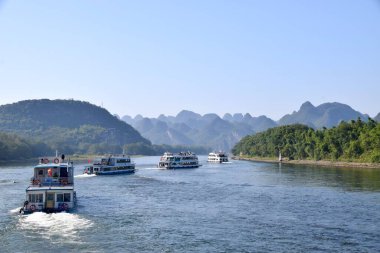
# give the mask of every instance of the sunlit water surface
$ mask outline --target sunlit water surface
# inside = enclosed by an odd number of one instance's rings
[[[160,170],[155,167],[160,157],[140,157],[134,159],[137,165],[137,173],[130,175],[100,176],[82,176],[83,164],[76,164],[75,186],[78,198],[78,208],[72,213],[45,214],[41,213],[19,216],[18,211],[25,198],[25,191],[32,173],[33,164],[0,166],[0,252],[378,252],[380,248],[380,170],[322,168],[237,161],[225,164],[207,164],[206,157],[199,157],[203,166],[197,169]]]

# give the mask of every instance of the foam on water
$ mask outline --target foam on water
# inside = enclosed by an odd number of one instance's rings
[[[76,175],[73,177],[78,178],[87,178],[96,176],[96,174],[79,174],[81,175]]]
[[[21,216],[19,220],[19,225],[22,230],[26,230],[30,232],[32,237],[34,232],[39,235],[49,239],[55,237],[61,237],[74,239],[77,237],[77,233],[88,229],[94,225],[90,220],[83,218],[76,214],[66,213],[65,212],[49,214],[41,212],[36,212],[29,215]]]
[[[15,180],[7,179],[5,180],[0,180],[0,185],[8,185],[12,184],[17,183]]]
[[[9,211],[10,214],[19,214],[19,212],[22,207],[18,207],[16,208],[15,208]]]
[[[161,168],[155,167],[150,167],[146,168],[143,168],[143,170],[161,170]]]

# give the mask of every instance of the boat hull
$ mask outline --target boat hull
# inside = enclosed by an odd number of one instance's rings
[[[65,212],[69,213],[74,211],[76,207],[75,207],[65,210],[53,208],[45,209],[40,210],[32,211],[28,209],[24,209],[22,208],[20,209],[20,213],[24,215],[28,215],[36,212],[40,212],[49,214],[50,213],[56,213]]]
[[[30,214],[36,212],[52,213],[65,212],[69,212],[73,211],[76,207],[77,202],[76,191],[73,190],[73,187],[29,187],[26,191],[27,198],[19,212],[22,214]],[[34,199],[36,195],[40,195],[38,200]],[[62,196],[68,197],[70,199],[62,199],[65,197]],[[59,196],[62,198],[58,200]],[[31,201],[31,196],[33,196],[32,199]]]
[[[159,166],[159,168],[164,169],[188,169],[197,168],[201,166],[202,165],[193,165],[189,166]]]
[[[133,170],[123,170],[107,171],[99,171],[94,173],[94,174],[99,175],[112,175],[127,174],[131,174],[135,173],[135,172],[134,168]]]

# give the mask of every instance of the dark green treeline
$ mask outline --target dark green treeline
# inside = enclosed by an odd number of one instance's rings
[[[0,161],[25,160],[23,159],[35,158],[40,156],[53,155],[55,154],[55,147],[42,142],[38,142],[30,138],[24,138],[14,134],[0,132]],[[184,146],[157,145],[153,145],[142,142],[124,145],[124,151],[129,155],[161,155],[167,151],[172,152],[191,151],[200,154],[207,154],[210,150],[204,147]],[[99,155],[107,153],[114,153],[116,154],[124,152],[122,146],[112,145],[108,145],[104,143],[91,145],[87,152],[81,153],[79,154],[95,154]],[[67,154],[73,154],[72,152]]]
[[[27,140],[14,134],[0,133],[0,161],[4,161],[15,160],[25,159],[33,157],[37,157],[48,153],[52,153],[52,149],[47,145],[43,143]]]
[[[280,151],[283,157],[286,157],[291,160],[296,159],[326,160],[341,161],[372,162],[380,162],[380,124],[369,118],[368,122],[364,122],[359,118],[357,121],[353,120],[349,122],[341,122],[338,126],[328,129],[315,130],[307,126],[298,124],[284,126],[268,129],[267,131],[243,138],[240,142],[236,144],[232,151],[234,155],[239,155],[251,157],[277,157]]]

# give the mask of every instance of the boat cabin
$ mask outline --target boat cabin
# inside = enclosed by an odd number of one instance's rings
[[[73,172],[73,168],[72,163],[60,163],[59,159],[52,163],[45,159],[45,160],[34,168],[34,174],[31,180],[31,185],[36,186],[58,186],[73,185],[74,181]]]
[[[89,175],[94,174],[98,175],[119,174],[133,173],[135,170],[135,165],[131,160],[129,156],[123,155],[118,156],[114,156],[110,155],[112,156],[99,158],[92,164],[85,166],[85,168],[83,173]]]
[[[74,190],[74,167],[72,162],[67,162],[63,159],[55,158],[50,159],[46,158],[42,158],[37,166],[34,167],[33,171],[33,175],[29,186],[26,190],[26,199],[23,207],[20,211],[26,214],[35,212],[36,211],[52,212],[61,211],[67,211],[75,207],[76,201],[76,194]]]

